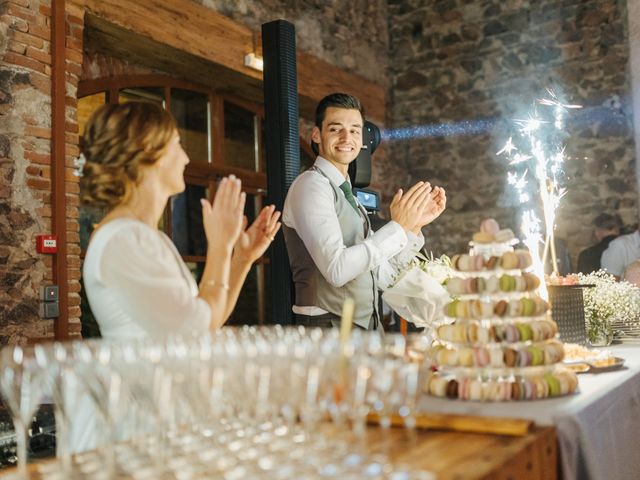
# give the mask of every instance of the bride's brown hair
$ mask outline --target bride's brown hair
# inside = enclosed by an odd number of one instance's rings
[[[88,121],[82,141],[82,152],[86,160],[80,180],[80,195],[83,203],[91,206],[113,208],[126,198],[132,186],[140,180],[140,167],[154,164],[162,157],[176,130],[175,121],[167,111],[157,104],[146,102],[130,102],[122,104],[111,104],[105,105],[96,110]]]

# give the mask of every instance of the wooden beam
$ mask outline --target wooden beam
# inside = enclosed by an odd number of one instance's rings
[[[52,1],[51,36],[52,66],[52,125],[51,148],[52,210],[52,233],[57,236],[57,252],[52,258],[53,280],[59,289],[59,315],[54,323],[54,335],[57,340],[63,340],[68,338],[68,297],[69,293],[67,263],[67,233],[66,210],[65,165],[65,97],[66,93],[65,76],[65,63],[66,59],[65,48],[65,0]]]
[[[261,89],[262,73],[244,66],[244,55],[261,49],[260,36],[249,28],[193,1],[148,0],[143,2],[133,2],[129,0],[86,0],[85,5],[90,17],[89,26],[97,27],[108,35],[121,37],[125,30],[130,41],[135,41],[135,48],[144,47],[146,59],[153,63],[154,59],[148,57],[155,55],[162,57],[162,51],[171,52],[171,60],[183,63],[188,62],[195,64],[205,62],[215,65],[228,79],[231,87],[246,85],[250,87]],[[365,106],[369,117],[379,122],[384,122],[386,95],[384,88],[365,78],[348,72],[304,52],[298,52],[298,84],[301,114],[308,118],[312,118],[316,103],[328,93],[339,91],[356,94]],[[117,45],[123,39],[119,38],[111,47],[132,50],[130,45]],[[216,74],[214,67],[210,65],[208,73]],[[208,83],[199,79],[198,83]]]

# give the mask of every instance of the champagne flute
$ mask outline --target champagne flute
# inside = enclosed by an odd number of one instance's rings
[[[27,468],[27,452],[28,430],[36,410],[42,398],[43,392],[44,366],[41,362],[41,358],[36,358],[32,349],[28,350],[20,346],[5,347],[0,353],[0,388],[12,416],[17,439],[18,477],[24,479],[29,478]]]

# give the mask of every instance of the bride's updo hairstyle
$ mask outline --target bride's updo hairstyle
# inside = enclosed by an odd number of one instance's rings
[[[146,102],[131,102],[122,104],[107,104],[95,111],[87,123],[82,143],[82,152],[85,158],[85,162],[80,180],[82,202],[87,205],[111,209],[123,201],[129,194],[130,190],[140,179],[141,167],[152,165],[162,157],[176,129],[175,122],[169,113],[157,104]]]

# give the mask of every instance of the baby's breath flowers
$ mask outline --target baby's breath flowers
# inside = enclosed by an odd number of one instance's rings
[[[616,281],[614,277],[604,271],[600,270],[589,274],[576,274],[577,283],[584,285],[594,285],[593,289],[588,287],[583,290],[585,314],[588,338],[592,343],[604,335],[606,337],[611,335],[611,322],[615,319],[627,325],[636,325],[640,323],[640,289],[625,281]]]

